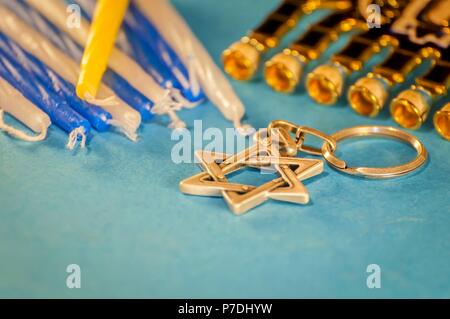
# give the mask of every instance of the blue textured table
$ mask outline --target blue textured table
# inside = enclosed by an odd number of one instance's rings
[[[88,152],[72,154],[64,149],[66,135],[53,127],[46,142],[36,145],[23,144],[0,133],[0,297],[411,297],[450,297],[450,144],[440,139],[429,124],[416,133],[429,150],[431,159],[425,168],[411,176],[385,181],[372,181],[344,176],[326,166],[324,174],[305,183],[313,201],[305,207],[271,201],[242,217],[235,217],[228,210],[222,199],[185,196],[178,191],[178,181],[200,171],[195,164],[174,165],[170,157],[173,142],[164,118],[142,126],[139,143],[135,145],[116,133],[96,134],[90,143]],[[272,119],[286,119],[330,132],[357,124],[393,125],[386,112],[377,119],[367,119],[356,115],[344,103],[328,108],[316,105],[301,91],[291,96],[275,94],[261,80],[250,83],[232,83],[247,106],[247,121],[257,127],[265,127]],[[222,50],[260,20],[277,1],[246,1],[179,1],[175,4],[218,62]],[[414,152],[406,146],[395,142],[372,140],[343,144],[341,153],[354,164],[379,165],[397,164],[412,158]],[[194,119],[203,118],[204,125],[224,129],[230,124],[208,103],[180,115],[192,126]],[[80,265],[82,272],[82,289],[67,289],[66,284],[66,266],[74,263]],[[382,289],[368,289],[366,267],[373,262],[381,266]]]

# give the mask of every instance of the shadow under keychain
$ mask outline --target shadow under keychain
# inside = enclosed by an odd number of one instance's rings
[[[180,191],[186,194],[204,196],[216,196],[223,197],[231,210],[238,216],[270,199],[300,204],[305,204],[309,202],[309,194],[301,181],[323,173],[323,161],[319,159],[300,158],[296,156],[299,151],[309,154],[323,157],[330,166],[344,173],[372,179],[385,179],[398,177],[413,172],[426,162],[428,154],[422,143],[414,136],[397,128],[386,126],[357,126],[341,130],[331,135],[327,135],[313,128],[301,126],[282,120],[277,120],[270,123],[266,130],[261,130],[255,134],[255,144],[235,155],[213,152],[197,151],[196,155],[204,172],[195,175],[180,182]],[[336,157],[335,153],[339,142],[346,139],[357,137],[373,137],[376,136],[397,139],[410,145],[417,151],[416,159],[402,165],[382,168],[366,167],[349,167],[346,162]],[[260,186],[254,186],[229,182],[226,176],[245,167],[263,169],[272,169],[280,176]],[[309,135],[317,137],[324,141],[321,149],[315,148],[305,144],[305,138]]]

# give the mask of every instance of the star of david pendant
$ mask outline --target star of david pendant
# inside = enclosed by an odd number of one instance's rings
[[[197,151],[196,155],[204,171],[180,182],[180,190],[186,194],[204,196],[222,196],[234,214],[241,215],[270,199],[300,204],[305,204],[309,202],[309,194],[301,181],[317,175],[323,172],[323,161],[316,159],[310,159],[293,157],[294,153],[285,152],[286,140],[281,139],[276,148],[273,143],[258,143],[235,155],[211,152]],[[270,167],[280,176],[260,186],[247,185],[229,182],[226,176],[246,167],[266,169]]]

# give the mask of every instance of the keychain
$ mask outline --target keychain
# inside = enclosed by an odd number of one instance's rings
[[[322,156],[330,166],[344,173],[367,178],[382,179],[398,177],[412,172],[420,167],[426,162],[428,154],[422,143],[414,136],[397,128],[385,126],[359,126],[343,129],[331,135],[327,135],[315,129],[297,125],[287,121],[277,120],[270,123],[266,130],[261,130],[255,134],[255,144],[239,153],[234,155],[213,152],[197,151],[196,155],[204,171],[180,182],[180,190],[185,194],[205,196],[222,196],[235,215],[240,215],[270,199],[301,204],[309,203],[309,194],[301,181],[317,175],[323,172],[323,161],[319,159],[300,158],[296,156],[299,151],[313,155]],[[346,162],[336,157],[335,153],[340,141],[351,138],[377,136],[396,139],[410,144],[417,151],[417,157],[412,161],[402,165],[383,168],[359,167],[349,167]],[[280,176],[258,187],[229,182],[225,176],[246,167],[264,169],[272,168]],[[318,149],[305,144],[305,138],[309,135],[317,137],[324,141],[322,148]]]

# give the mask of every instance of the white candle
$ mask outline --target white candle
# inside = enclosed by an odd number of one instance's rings
[[[50,127],[51,123],[49,116],[27,99],[8,82],[4,79],[0,77],[0,129],[15,137],[26,141],[35,142],[40,141],[46,138],[48,129]],[[8,113],[38,135],[34,136],[31,136],[14,127],[7,125],[3,120],[3,113]]]

